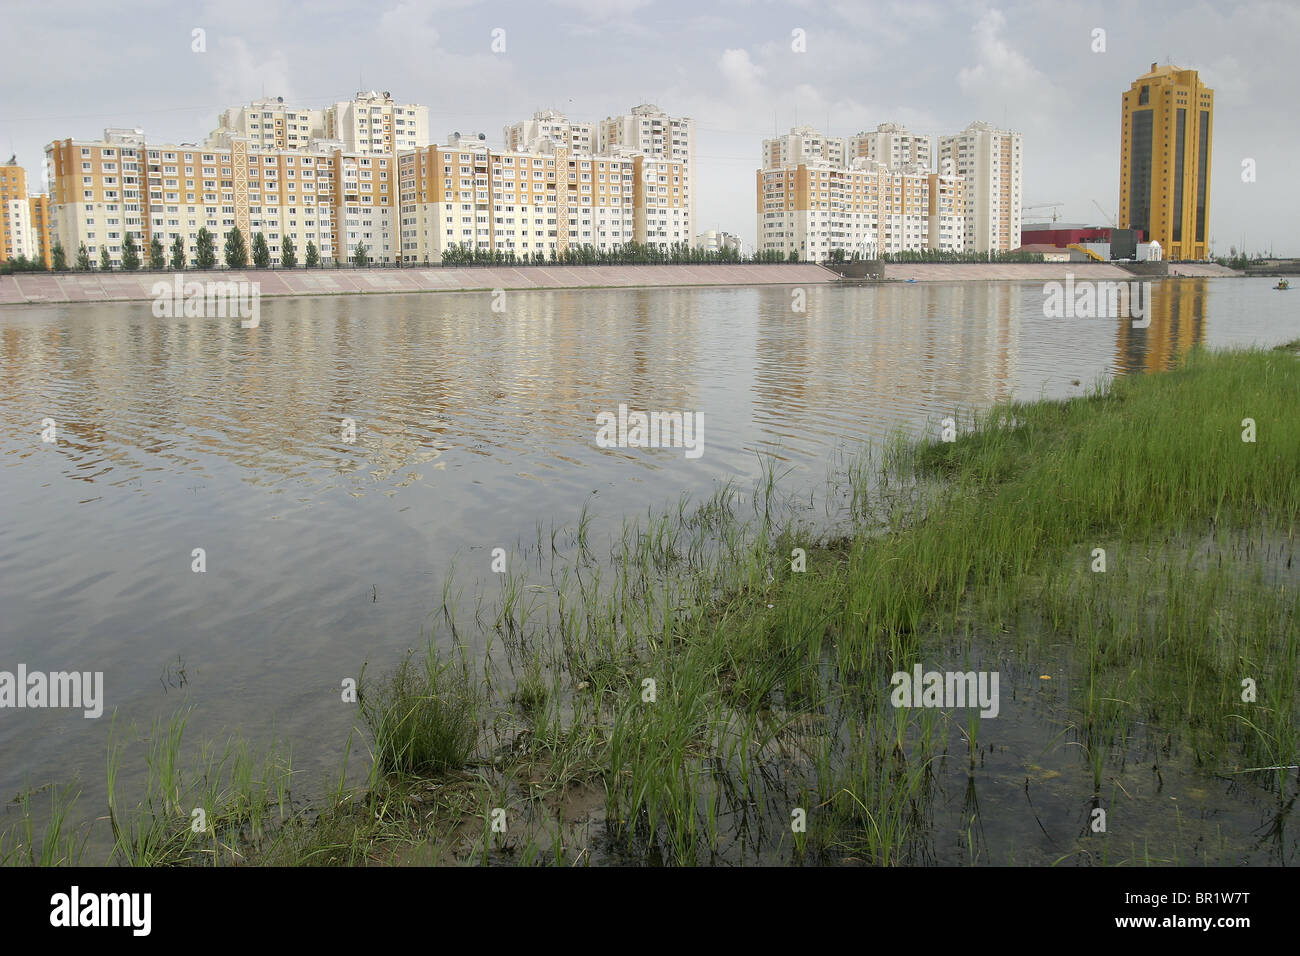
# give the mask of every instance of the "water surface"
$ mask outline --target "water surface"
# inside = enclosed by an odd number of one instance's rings
[[[486,580],[490,549],[535,541],[540,528],[572,526],[585,504],[597,517],[595,533],[733,478],[747,488],[760,473],[759,454],[779,455],[794,487],[819,488],[835,456],[900,428],[917,435],[948,415],[1011,397],[1069,396],[1108,376],[1166,369],[1191,345],[1274,344],[1300,335],[1300,324],[1264,278],[1154,282],[1151,327],[1136,330],[1128,319],[1045,319],[1042,285],[992,282],[808,288],[806,313],[793,311],[790,288],[510,292],[500,314],[488,293],[273,299],[262,302],[260,327],[243,330],[237,320],[154,317],[147,302],[0,309],[0,608],[0,669],[102,671],[106,678],[106,717],[90,721],[71,711],[0,710],[0,794],[6,800],[22,787],[79,776],[91,796],[101,784],[110,713],[143,723],[185,701],[197,704],[195,730],[281,736],[293,743],[297,767],[334,773],[355,714],[340,702],[339,685],[365,661],[385,668],[428,627],[453,560],[466,583]],[[703,412],[704,454],[692,460],[679,449],[600,449],[595,416],[622,403],[636,409]],[[58,443],[40,441],[46,418],[57,423]],[[205,551],[206,572],[191,570],[197,547]],[[346,442],[343,419],[355,421],[355,442]]]

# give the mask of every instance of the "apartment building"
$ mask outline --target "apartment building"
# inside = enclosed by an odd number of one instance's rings
[[[762,150],[763,167],[757,173],[758,249],[804,259],[822,259],[836,252],[865,256],[923,250],[961,251],[965,244],[967,185],[959,175],[932,172],[932,137],[912,133],[899,124],[885,123],[873,130],[845,138],[828,136],[810,126],[793,127],[786,135],[764,140]]]
[[[33,222],[34,207],[27,191],[27,171],[12,160],[0,166],[0,263],[21,257],[31,259],[41,253],[43,245],[48,245],[48,239],[42,239]]]
[[[395,226],[397,198],[395,157],[354,154],[320,140],[307,150],[253,150],[248,140],[233,137],[230,147],[148,144],[141,130],[108,129],[101,140],[60,140],[46,147],[52,176],[49,215],[51,240],[61,242],[71,262],[83,242],[96,265],[105,247],[114,266],[120,268],[122,241],[131,232],[142,252],[157,235],[169,255],[173,240],[181,236],[188,263],[194,260],[199,228],[207,228],[215,237],[219,262],[227,233],[237,226],[250,244],[255,233],[265,233],[273,262],[278,264],[285,235],[292,238],[300,263],[308,242],[314,242],[325,264],[340,256],[352,258],[358,243],[366,245],[370,258],[380,262],[396,261]]]
[[[32,241],[31,242],[32,250],[28,255],[29,260],[39,256],[48,268],[53,266],[51,232],[49,219],[50,213],[49,195],[45,194],[30,195],[28,201]]]
[[[107,129],[100,140],[56,140],[46,148],[53,184],[52,197],[39,213],[72,261],[83,243],[96,266],[104,249],[116,268],[128,233],[143,253],[156,235],[168,251],[178,235],[192,264],[200,228],[213,233],[220,261],[226,235],[237,226],[249,242],[263,232],[274,264],[279,264],[285,237],[291,237],[301,263],[308,241],[316,244],[323,265],[354,257],[360,244],[374,263],[438,261],[447,247],[462,246],[544,256],[588,245],[610,252],[632,241],[664,247],[691,241],[693,122],[645,105],[602,125],[576,123],[553,110],[505,128],[507,150],[491,150],[483,137],[452,136],[444,146],[427,143],[427,108],[397,103],[389,93],[369,92],[317,111],[288,107],[279,96],[228,109],[204,144],[149,144],[140,129]]]
[[[960,177],[939,175],[915,168],[894,169],[871,160],[857,159],[848,167],[818,161],[757,171],[759,249],[805,260],[824,260],[837,251],[870,259],[880,254],[927,250],[960,251],[964,243],[964,182]]]
[[[403,149],[417,149],[429,145],[428,108],[417,104],[401,104],[395,101],[390,92],[372,91],[358,91],[353,101],[332,103],[323,110],[323,138],[340,141],[344,152],[362,155],[395,155]]]
[[[761,169],[789,166],[796,166],[802,163],[824,162],[837,167],[845,166],[848,160],[854,158],[848,154],[848,142],[844,137],[828,137],[809,125],[791,128],[789,133],[763,141],[761,161]]]
[[[572,121],[563,113],[553,110],[534,112],[532,119],[518,122],[503,128],[503,139],[506,150],[531,152],[539,150],[547,140],[556,145],[563,146],[572,154],[592,154],[599,151],[599,140],[596,124]]]
[[[249,141],[249,148],[255,150],[281,150],[307,148],[313,139],[324,138],[323,111],[284,105],[284,97],[266,97],[252,102],[246,106],[232,107],[220,114],[218,127],[206,138],[205,145],[215,148],[229,146],[232,137],[241,137]]]
[[[928,249],[958,253],[965,250],[966,196],[968,185],[963,177],[929,173],[927,177],[929,210],[928,235]]]
[[[985,122],[974,122],[958,134],[939,137],[938,167],[939,173],[960,175],[966,179],[965,248],[967,252],[1005,252],[1020,248],[1021,242],[1022,133],[997,128]]]
[[[900,124],[882,123],[874,131],[861,132],[847,139],[846,159],[862,158],[878,162],[891,167],[914,166],[926,171],[933,171],[933,136],[912,133]]]
[[[695,207],[695,124],[692,118],[672,116],[654,104],[642,104],[631,109],[628,113],[604,118],[599,125],[599,152],[604,155],[643,156],[654,168],[655,182],[648,185],[669,186],[672,191],[648,195],[657,200],[653,205],[659,213],[647,217],[646,233],[650,241],[690,243],[696,218]],[[680,207],[674,201],[678,196],[681,202]],[[657,219],[658,229],[650,224]],[[668,203],[660,201],[666,196],[670,199]],[[665,182],[664,175],[674,182]]]
[[[535,259],[586,245],[611,252],[638,238],[636,206],[639,178],[648,174],[639,157],[594,156],[588,153],[574,154],[548,136],[538,151],[497,151],[480,141],[452,137],[446,144],[403,153],[398,157],[401,255],[409,262],[439,261],[444,250],[455,247],[508,252]]]

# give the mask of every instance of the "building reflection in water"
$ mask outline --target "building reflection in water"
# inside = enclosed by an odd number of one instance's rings
[[[1176,280],[1155,280],[1150,282],[1148,303],[1150,323],[1146,328],[1134,328],[1131,315],[1122,315],[1117,325],[1116,367],[1126,371],[1164,371],[1175,367],[1183,354],[1194,346],[1204,344],[1206,340],[1206,305],[1209,293],[1207,279],[1180,278]]]
[[[594,449],[595,414],[624,402],[637,409],[704,412],[711,462],[718,474],[743,466],[759,448],[824,460],[828,449],[918,426],[937,415],[1039,392],[1047,380],[1066,385],[1113,371],[1168,369],[1182,352],[1205,339],[1208,279],[1150,282],[1150,327],[1134,329],[1130,320],[1045,320],[1040,284],[984,282],[806,287],[801,312],[789,287],[508,292],[496,312],[492,292],[265,300],[259,329],[241,329],[237,320],[155,319],[147,303],[9,311],[0,332],[0,436],[19,459],[33,453],[29,433],[46,416],[58,419],[65,476],[114,482],[143,467],[204,473],[228,463],[253,485],[406,482],[443,467],[449,450],[462,462],[490,457],[518,476],[627,458],[622,449]],[[632,455],[640,468],[660,469],[672,456]],[[345,442],[340,424],[347,417],[357,422],[356,443]]]

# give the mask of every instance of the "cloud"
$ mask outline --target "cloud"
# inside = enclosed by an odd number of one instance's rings
[[[728,86],[733,93],[746,99],[757,98],[763,94],[762,77],[765,71],[752,61],[748,52],[743,49],[728,49],[723,52],[718,62],[718,68]]]
[[[1020,124],[1048,125],[1060,109],[1062,94],[1054,84],[1004,37],[1007,19],[1000,10],[991,9],[983,13],[972,29],[975,64],[960,69],[957,75],[958,88],[982,110],[987,112],[1014,105]]]
[[[637,11],[650,5],[653,0],[554,0],[556,5],[572,9],[593,20],[602,21],[628,17]]]
[[[1221,102],[1226,96],[1229,100],[1236,98],[1244,101],[1251,85],[1247,75],[1235,57],[1231,55],[1222,55],[1198,71],[1203,83],[1215,91],[1216,103]]]
[[[208,72],[213,89],[233,107],[264,94],[269,96],[282,95],[288,101],[292,101],[295,93],[293,83],[294,72],[285,53],[278,48],[262,53],[255,51],[243,37],[224,35],[209,38],[213,50],[199,61]]]

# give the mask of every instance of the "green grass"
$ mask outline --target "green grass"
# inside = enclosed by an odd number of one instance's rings
[[[466,662],[442,658],[432,643],[423,657],[417,661],[409,653],[390,676],[373,682],[366,679],[363,667],[357,690],[360,715],[374,738],[374,764],[384,773],[426,777],[463,767],[471,758],[478,740],[478,699]]]

